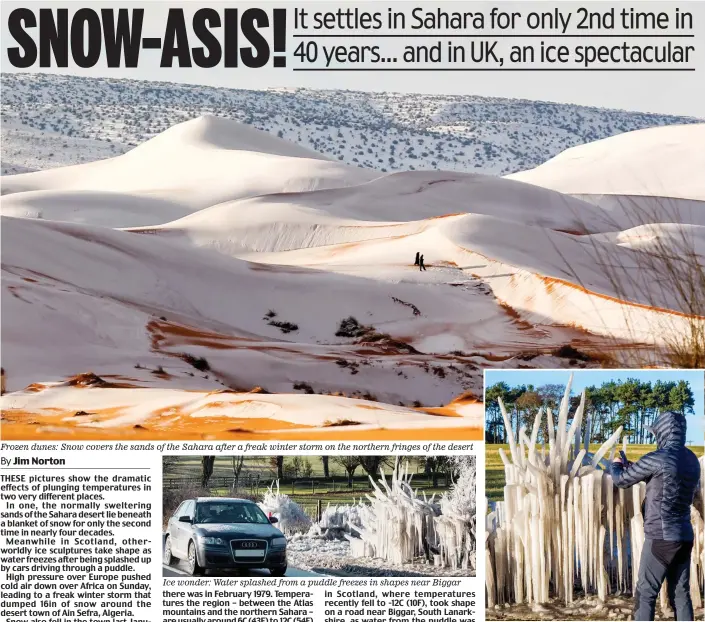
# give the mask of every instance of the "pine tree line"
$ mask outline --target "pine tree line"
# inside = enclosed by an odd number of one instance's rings
[[[623,381],[608,381],[599,386],[586,387],[586,413],[590,416],[591,438],[594,442],[603,442],[621,425],[628,436],[628,442],[635,444],[655,443],[647,429],[662,411],[676,411],[688,416],[694,413],[694,395],[689,383],[684,380],[651,382],[630,378]],[[487,388],[485,396],[486,441],[490,443],[508,443],[508,437],[497,399],[501,397],[508,411],[512,428],[516,438],[522,426],[530,430],[539,407],[549,406],[554,413],[554,426],[557,420],[557,413],[566,385],[552,384],[537,386],[530,384],[510,387],[506,382],[499,382]],[[547,442],[547,424],[545,418],[539,436],[540,442]],[[581,397],[575,394],[571,399],[571,412],[569,423]]]

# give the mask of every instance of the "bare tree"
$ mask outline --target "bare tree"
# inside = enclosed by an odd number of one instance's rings
[[[441,474],[447,474],[451,468],[450,458],[446,456],[427,456],[424,461],[424,470],[426,474],[432,478],[432,483],[434,488],[438,488],[438,481]]]
[[[321,456],[321,459],[323,467],[324,476],[325,478],[329,478],[330,477],[329,468],[329,456]]]
[[[201,460],[202,462],[202,471],[201,484],[203,488],[208,488],[208,483],[212,475],[214,466],[215,456],[207,456],[203,455]]]
[[[230,459],[232,459],[232,464],[233,480],[232,489],[236,491],[239,487],[239,479],[241,471],[243,467],[245,456],[241,455],[234,456]]]
[[[380,467],[392,465],[390,456],[372,456],[364,455],[359,457],[360,465],[367,474],[373,477],[379,476]]]
[[[271,467],[277,471],[277,479],[282,480],[284,479],[284,456],[270,456],[270,463]]]
[[[334,463],[342,467],[346,471],[348,478],[348,487],[352,489],[354,473],[361,463],[359,456],[333,456],[331,458]]]

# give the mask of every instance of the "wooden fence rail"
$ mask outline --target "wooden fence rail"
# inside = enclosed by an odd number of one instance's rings
[[[347,477],[342,476],[337,478],[296,478],[280,480],[280,490],[291,495],[313,494],[325,492],[362,492],[372,490],[369,481],[366,477],[357,476],[353,479],[350,487]],[[257,474],[248,474],[239,478],[236,484],[232,476],[212,476],[208,481],[207,488],[213,490],[223,489],[258,494],[264,491],[273,481],[271,477],[264,478]],[[168,477],[163,480],[163,487],[168,490],[177,490],[198,489],[202,488],[202,482],[200,478],[190,477]],[[420,489],[433,488],[433,481],[431,477],[422,476],[414,479],[412,483],[413,487]],[[450,478],[442,474],[437,479],[438,486],[444,487],[450,484]]]

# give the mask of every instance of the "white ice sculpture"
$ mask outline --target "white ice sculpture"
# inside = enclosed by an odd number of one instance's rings
[[[586,593],[595,593],[602,602],[609,593],[633,593],[644,537],[644,524],[641,508],[645,493],[644,482],[627,490],[615,488],[610,473],[603,468],[613,459],[622,430],[621,426],[592,456],[590,452],[589,423],[580,435],[586,403],[584,391],[570,427],[568,421],[572,375],[562,400],[555,429],[551,409],[546,408],[549,447],[538,448],[537,440],[544,414],[543,409],[536,415],[530,437],[523,426],[516,440],[504,404],[500,401],[500,407],[509,437],[510,455],[499,449],[505,472],[504,498],[486,517],[486,600],[488,608],[509,603],[543,604],[556,597],[567,604],[572,603],[577,585]],[[696,511],[693,521],[696,532],[692,576],[698,577],[693,594],[694,605],[698,606],[703,578],[704,547],[702,518]],[[665,606],[665,589],[661,601]]]
[[[278,480],[270,485],[265,493],[262,502],[258,505],[266,514],[275,516],[278,520],[276,527],[282,531],[284,535],[289,536],[308,531],[311,525],[311,520],[301,507],[289,497],[285,494],[280,493]]]
[[[437,563],[441,566],[456,569],[474,569],[476,565],[476,465],[474,456],[460,456],[455,458],[457,475],[450,490],[442,495],[439,502],[441,514],[434,519],[440,552],[440,558]]]
[[[438,566],[454,568],[475,569],[475,464],[474,457],[464,457],[458,467],[459,474],[450,491],[436,500],[435,496],[428,497],[411,486],[412,476],[408,471],[408,462],[404,466],[397,460],[389,483],[381,469],[379,480],[370,479],[374,494],[366,496],[368,503],[360,502],[356,507],[360,526],[356,529],[360,537],[347,536],[351,546],[351,555],[359,557],[375,557],[384,559],[394,564],[402,564],[429,558]]]

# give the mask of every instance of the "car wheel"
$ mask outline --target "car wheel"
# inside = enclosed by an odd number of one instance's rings
[[[285,567],[278,568],[274,568],[270,569],[270,573],[272,576],[279,577],[284,577],[287,570],[287,566],[283,566]]]
[[[178,560],[172,553],[170,536],[167,535],[164,546],[163,563],[170,566],[176,565],[178,562]]]
[[[188,567],[188,573],[193,576],[203,574],[203,569],[198,563],[195,545],[193,541],[189,542],[187,563]]]

